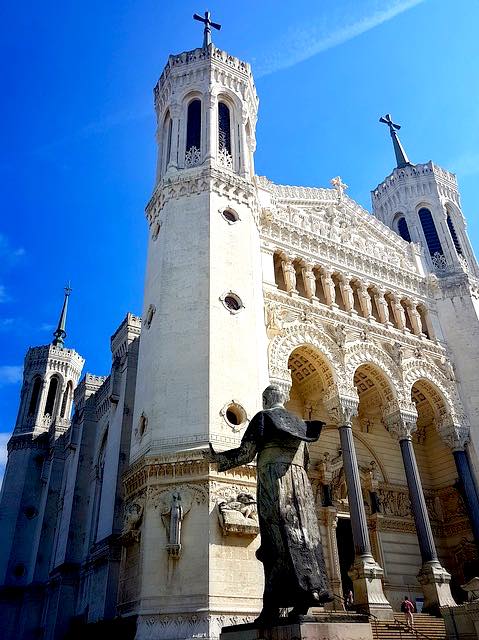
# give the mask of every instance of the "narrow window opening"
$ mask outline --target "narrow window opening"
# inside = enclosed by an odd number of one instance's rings
[[[226,150],[230,156],[231,154],[231,136],[230,115],[230,111],[228,107],[225,103],[221,102],[218,105],[218,143],[220,151]]]
[[[58,378],[52,377],[49,387],[45,408],[44,415],[48,415],[52,416],[53,414],[58,385]]]
[[[167,168],[170,161],[171,155],[172,132],[172,120],[170,117],[167,123],[166,147],[166,158],[165,169]]]
[[[201,104],[200,100],[193,100],[188,107],[187,130],[187,136],[186,149],[188,150],[194,147],[200,150],[201,140]]]
[[[401,237],[408,242],[411,242],[411,238],[408,226],[406,221],[404,217],[401,217],[398,221],[397,225],[398,229],[398,231]]]
[[[70,381],[67,385],[67,386],[63,395],[62,401],[61,412],[60,414],[62,418],[66,417],[67,407],[69,407],[69,401],[70,401],[72,386]]]
[[[42,382],[40,377],[36,377],[34,381],[32,392],[29,405],[28,414],[29,416],[33,416],[36,413]]]
[[[461,246],[457,235],[452,221],[449,212],[447,215],[447,223],[454,245],[457,253],[462,256],[463,254],[462,248]]]
[[[421,208],[418,213],[428,248],[431,258],[437,254],[443,255],[443,251],[435,225],[431,212],[425,208]]]

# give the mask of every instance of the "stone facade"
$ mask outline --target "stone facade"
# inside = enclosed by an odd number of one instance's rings
[[[353,586],[356,605],[364,612],[387,617],[406,592],[432,611],[461,597],[459,586],[477,567],[479,534],[477,474],[479,378],[475,374],[479,357],[477,302],[479,269],[466,234],[455,177],[432,163],[398,168],[372,192],[373,216],[348,197],[339,176],[328,189],[277,185],[255,174],[253,159],[258,101],[249,65],[210,45],[171,57],[155,89],[159,149],[156,186],[146,209],[149,233],[143,317],[127,316],[111,339],[112,367],[108,378],[88,374],[78,383],[84,360],[72,350],[49,346],[28,351],[18,420],[9,445],[9,459],[2,493],[1,604],[7,637],[58,638],[83,625],[116,618],[134,620],[137,640],[218,637],[222,627],[252,620],[261,608],[262,570],[254,555],[259,543],[253,465],[220,474],[201,456],[210,441],[218,450],[234,447],[260,405],[262,389],[272,380],[286,392],[292,412],[327,423],[319,441],[310,447],[310,472],[331,585],[338,597]],[[58,375],[58,388],[48,396],[51,375]],[[418,214],[425,209],[430,213],[425,227]],[[340,596],[330,607],[342,610]],[[31,401],[36,383],[39,400]],[[406,223],[411,242],[403,238]]]

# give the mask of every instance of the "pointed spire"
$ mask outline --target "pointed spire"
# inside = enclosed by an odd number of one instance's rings
[[[58,347],[63,348],[64,344],[64,340],[66,336],[66,322],[68,303],[68,299],[72,291],[69,284],[65,288],[65,293],[63,305],[58,324],[57,328],[53,335],[54,335],[54,339],[51,344]]]
[[[386,114],[385,116],[380,118],[379,121],[380,122],[388,125],[393,143],[396,158],[397,168],[403,168],[407,166],[412,166],[402,145],[397,134],[397,130],[401,129],[401,125],[394,123],[392,119],[390,114]]]

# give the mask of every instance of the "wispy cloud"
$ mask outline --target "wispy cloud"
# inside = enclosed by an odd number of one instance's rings
[[[279,70],[291,67],[323,51],[333,48],[386,22],[425,0],[390,0],[381,2],[362,2],[344,8],[342,13],[337,13],[333,17],[328,13],[320,22],[303,27],[291,27],[281,40],[268,46],[271,53],[256,57],[255,72],[256,77],[266,76]],[[352,10],[354,6],[360,8],[360,12]]]
[[[4,365],[0,367],[0,387],[10,384],[16,384],[22,380],[23,369],[23,365]]]
[[[47,323],[43,323],[40,327],[40,331],[45,332],[53,331],[55,329],[55,325]]]
[[[152,116],[151,107],[142,106],[141,108],[121,111],[109,114],[103,117],[85,124],[80,128],[72,131],[61,137],[41,145],[32,150],[32,154],[37,155],[44,155],[53,152],[74,141],[84,139],[105,133],[114,128],[123,126],[128,124]]]
[[[25,255],[25,250],[21,247],[13,247],[10,241],[4,234],[0,233],[0,255],[1,261],[3,266],[11,266],[16,263],[19,259]]]
[[[0,285],[0,303],[8,302],[9,298],[7,294],[6,289],[4,285]]]

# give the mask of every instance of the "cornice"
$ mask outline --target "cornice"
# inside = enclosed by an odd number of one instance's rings
[[[189,169],[182,169],[173,174],[167,175],[160,181],[145,209],[147,219],[150,227],[159,219],[161,211],[170,200],[185,196],[198,195],[196,194],[212,191],[233,201],[250,206],[256,221],[257,217],[256,192],[252,182],[229,170],[207,165]]]

